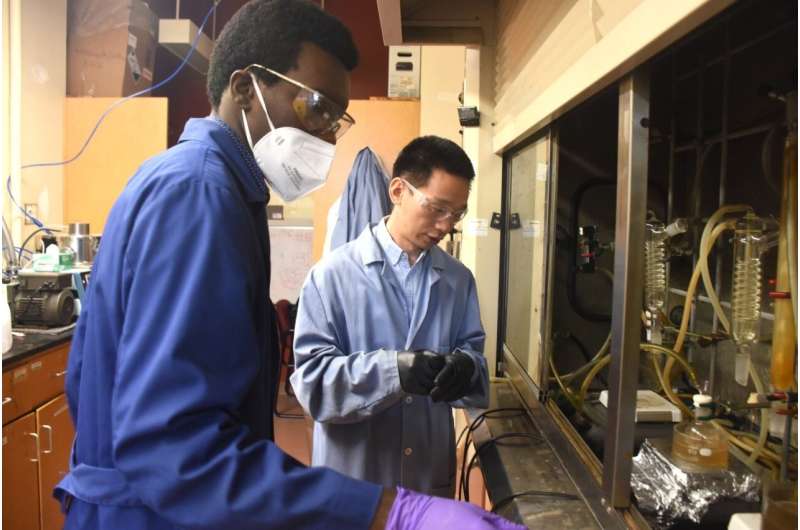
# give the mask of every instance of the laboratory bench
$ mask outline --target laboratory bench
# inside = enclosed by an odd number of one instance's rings
[[[72,329],[55,335],[28,333],[21,337],[13,336],[13,347],[2,356],[3,376],[2,392],[3,398],[2,422],[3,426],[3,504],[2,527],[11,530],[53,530],[62,528],[63,520],[58,503],[52,497],[53,488],[69,470],[69,458],[74,431],[64,391],[67,361],[72,335]]]
[[[549,528],[592,529],[604,528],[589,507],[589,502],[598,501],[599,489],[588,482],[595,480],[589,476],[576,476],[577,468],[568,472],[568,465],[578,456],[564,454],[572,448],[566,439],[559,440],[560,432],[541,405],[527,411],[513,388],[507,381],[497,379],[490,386],[490,411],[482,421],[479,417],[486,410],[470,409],[465,411],[469,424],[475,426],[472,437],[478,450],[477,459],[491,505],[496,507],[496,513],[534,529]],[[513,496],[523,492],[530,492],[517,497]]]

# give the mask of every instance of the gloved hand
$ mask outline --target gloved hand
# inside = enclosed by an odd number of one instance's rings
[[[526,530],[525,526],[515,524],[495,514],[487,512],[472,504],[464,502],[421,494],[401,487],[397,487],[397,495],[389,513],[385,530],[434,530],[447,529],[470,530]]]
[[[400,383],[403,390],[408,393],[424,395],[428,395],[434,387],[434,380],[445,364],[444,356],[428,351],[424,350],[415,352],[398,352],[397,356],[397,360]]]
[[[442,401],[449,402],[462,398],[469,390],[472,376],[475,369],[475,364],[471,357],[467,354],[460,351],[444,356],[445,365],[443,369],[439,372],[434,381],[434,386],[430,394],[434,402]]]

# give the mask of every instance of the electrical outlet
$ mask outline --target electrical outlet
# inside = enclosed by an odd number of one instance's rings
[[[25,210],[31,217],[38,218],[38,208],[37,204],[33,203],[27,203],[23,205]],[[25,216],[24,223],[26,225],[34,225],[33,221],[27,216]]]

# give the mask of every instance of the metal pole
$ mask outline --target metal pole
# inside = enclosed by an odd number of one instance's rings
[[[788,467],[790,448],[790,443],[792,431],[792,421],[793,421],[791,408],[788,408],[785,424],[784,434],[782,444],[782,455],[780,469],[780,479],[784,481],[788,480]]]
[[[723,82],[721,104],[721,121],[720,174],[718,207],[724,206],[726,199],[727,175],[728,147],[728,106],[730,79],[730,54],[727,53],[730,47],[730,27],[729,18],[724,21],[725,27],[725,57],[723,65]],[[715,390],[715,376],[718,353],[718,345],[714,344],[711,348],[709,370],[709,380],[708,389],[699,389],[712,395]],[[715,289],[719,294],[722,284],[722,259],[720,250],[723,246],[721,241],[717,241],[717,250],[715,258],[716,263],[715,270]],[[712,332],[717,333],[719,322],[716,311],[713,311]]]
[[[627,508],[630,504],[630,481],[634,440],[636,393],[638,384],[639,352],[643,290],[643,249],[647,191],[648,144],[648,130],[641,123],[649,115],[649,73],[639,68],[620,83],[618,149],[618,177],[616,215],[614,268],[615,288],[613,293],[611,361],[609,382],[608,425],[605,442],[603,474],[603,491],[611,508]]]

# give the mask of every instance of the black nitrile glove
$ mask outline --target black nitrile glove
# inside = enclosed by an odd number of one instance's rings
[[[398,369],[401,387],[407,393],[423,395],[428,395],[434,387],[434,380],[445,364],[444,356],[428,351],[419,351],[417,352],[398,352],[397,357]]]
[[[457,352],[444,356],[445,366],[434,379],[434,387],[431,391],[430,395],[434,402],[442,401],[449,402],[457,400],[461,398],[469,391],[470,387],[471,379],[475,369],[475,365],[472,359],[468,354],[461,352]]]

